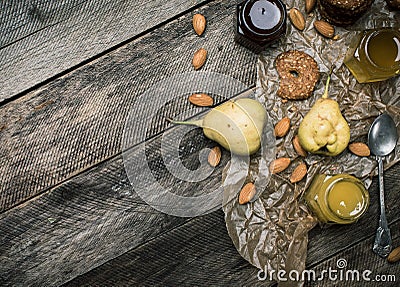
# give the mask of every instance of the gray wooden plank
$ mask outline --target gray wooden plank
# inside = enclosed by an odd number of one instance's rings
[[[5,0],[0,2],[0,23],[2,31],[0,35],[0,49],[19,41],[53,25],[63,21],[68,21],[68,19],[75,17],[80,13],[81,9],[92,8],[84,5],[92,5],[86,0],[73,0],[51,1],[46,0],[38,1],[15,1]]]
[[[72,178],[25,203],[0,214],[0,280],[0,286],[53,286],[62,284],[126,252],[130,249],[142,244],[191,219],[172,216],[159,212],[144,202],[133,189],[125,172],[126,160],[119,154],[80,173]],[[153,137],[144,144],[135,146],[125,152],[130,154],[130,159],[140,158],[145,151],[147,158],[147,163],[160,185],[181,196],[198,196],[213,190],[221,184],[222,170],[229,159],[229,153],[224,150],[221,164],[214,170],[208,166],[206,157],[200,155],[204,147],[212,148],[216,144],[205,137],[199,128],[191,130],[183,137],[176,131],[182,128],[177,126],[168,129],[163,133]],[[180,156],[183,164],[190,170],[199,168],[210,175],[200,182],[184,182],[169,172],[166,165],[176,160],[163,157],[161,151],[162,140],[169,147],[180,141]],[[155,193],[159,192],[155,184],[149,187]],[[201,165],[199,159],[205,164]]]
[[[69,178],[73,175],[115,155],[121,151],[121,142],[124,125],[129,112],[140,95],[159,82],[177,74],[193,72],[191,61],[193,53],[202,46],[208,49],[209,57],[201,72],[219,73],[235,79],[248,86],[255,84],[257,56],[246,49],[234,44],[231,16],[234,12],[235,5],[229,1],[217,1],[200,9],[210,22],[204,37],[198,37],[193,31],[191,25],[192,11],[140,38],[39,88],[16,100],[8,103],[0,108],[0,155],[0,174],[0,210],[6,210],[36,195]],[[163,131],[167,126],[164,115],[173,116],[184,110],[195,115],[200,109],[194,109],[184,100],[166,106],[160,116],[153,119],[152,128],[146,136],[150,137]],[[143,114],[149,114],[149,109],[163,102],[162,95],[150,105],[143,101]],[[138,123],[138,128],[142,129],[146,127],[143,123]]]
[[[69,180],[23,204],[4,212],[0,216],[0,275],[0,284],[7,286],[36,286],[59,285],[106,262],[151,239],[191,219],[172,216],[159,212],[145,203],[132,188],[125,172],[126,162],[120,154],[105,161],[75,176]],[[200,162],[207,163],[206,156],[199,157],[204,147],[212,148],[216,144],[205,137],[199,128],[191,130],[184,136],[176,132],[182,128],[175,126],[150,139],[144,144],[133,147],[124,153],[129,153],[131,159],[140,158],[145,151],[147,158],[147,163],[160,185],[181,196],[197,196],[213,190],[221,184],[222,170],[229,159],[229,153],[224,151],[220,165],[214,170],[206,164],[201,166],[201,172],[210,173],[208,177],[199,182],[182,181],[167,170],[167,164],[176,160],[162,157],[161,144],[164,140],[167,148],[180,141],[180,156],[184,165],[191,170],[199,168]],[[149,188],[156,194],[158,190],[155,183]]]
[[[114,1],[106,0],[96,1],[92,0],[36,1],[8,1],[1,1],[0,20],[2,27],[0,46],[0,101],[10,98],[60,73],[121,43],[139,35],[145,31],[186,11],[201,2],[180,0],[168,1]]]
[[[146,243],[135,249],[124,254],[117,258],[106,263],[99,267],[68,282],[64,286],[95,286],[99,285],[110,286],[269,286],[264,282],[256,281],[258,270],[245,261],[236,251],[226,230],[223,212],[219,210],[211,214],[193,219],[185,224]]]
[[[309,269],[315,272],[316,276],[316,280],[307,282],[304,286],[361,286],[371,287],[388,286],[399,286],[400,275],[398,262],[394,264],[388,263],[386,259],[381,258],[371,251],[374,240],[374,236],[371,236],[359,243],[355,237],[353,246],[344,249],[327,260],[323,261]],[[400,221],[398,220],[391,225],[393,233],[393,242],[396,246],[400,246]],[[338,272],[331,272],[331,278],[328,273],[324,274],[323,271],[328,272],[330,268]]]
[[[88,286],[107,285],[120,286],[125,285],[146,286],[267,286],[270,281],[259,281],[257,277],[258,270],[242,259],[234,247],[227,233],[222,212],[217,211],[208,215],[191,220],[121,255],[66,283],[65,286]],[[317,227],[310,231],[307,264],[307,270],[314,270],[318,272],[330,267],[334,269],[339,258],[345,258],[351,267],[361,270],[370,268],[377,274],[398,274],[398,264],[390,265],[384,260],[373,254],[371,250],[378,218],[378,202],[377,187],[377,178],[374,178],[370,191],[371,195],[371,205],[368,212],[358,223],[348,226],[338,225],[323,229]],[[393,235],[394,244],[400,244],[399,223],[399,214],[395,211],[399,205],[399,186],[394,184],[388,184],[387,189],[394,191],[388,194],[388,216]],[[354,286],[353,282],[348,285],[330,283],[325,280],[322,285],[318,282],[309,282],[307,286]],[[399,173],[393,168],[387,171],[387,176],[399,179]],[[381,286],[372,284],[360,286]]]
[[[0,215],[0,264],[0,286],[57,286],[108,261],[188,220],[187,218],[173,216],[159,212],[145,203],[132,188],[125,172],[122,156],[117,156],[81,174],[34,199],[8,211]],[[198,183],[182,183],[164,169],[159,147],[162,136],[160,135],[147,143],[149,164],[158,175],[160,184],[187,195],[194,191],[203,191],[202,187],[211,184],[220,185],[222,164],[210,178]],[[189,168],[196,168],[199,150],[186,150],[181,154]],[[190,137],[196,139],[198,149],[213,143],[203,136],[199,129]],[[135,147],[131,153],[133,157],[141,156],[142,150]],[[225,164],[229,158],[224,157]]]

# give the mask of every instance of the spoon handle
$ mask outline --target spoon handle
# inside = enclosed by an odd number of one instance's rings
[[[387,257],[391,250],[392,246],[392,242],[389,228],[387,222],[385,213],[384,190],[383,164],[382,157],[377,156],[378,166],[378,177],[379,181],[380,199],[380,214],[379,225],[377,229],[373,250],[377,254],[382,257]]]

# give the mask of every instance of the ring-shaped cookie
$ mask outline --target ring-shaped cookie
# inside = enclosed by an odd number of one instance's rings
[[[303,52],[296,50],[292,50],[280,54],[276,59],[275,65],[280,78],[279,88],[277,94],[284,99],[306,99],[311,95],[320,76],[318,65],[314,59],[309,55]]]

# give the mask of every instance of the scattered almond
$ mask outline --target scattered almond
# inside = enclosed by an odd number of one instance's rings
[[[222,155],[221,150],[217,145],[210,150],[208,157],[208,162],[212,167],[216,167],[220,162],[221,158]]]
[[[214,101],[212,97],[204,93],[196,93],[189,96],[188,100],[193,104],[197,106],[205,107],[213,105]]]
[[[292,183],[296,183],[300,181],[304,178],[307,173],[307,167],[305,163],[301,163],[295,168],[290,177],[290,182]]]
[[[307,156],[307,152],[304,150],[300,144],[298,136],[297,135],[293,138],[292,143],[294,148],[298,155],[305,157]]]
[[[307,14],[311,12],[314,8],[316,3],[316,0],[305,0],[305,10]]]
[[[201,14],[196,14],[193,16],[193,20],[192,22],[194,30],[195,31],[197,35],[201,36],[205,30],[206,26],[206,18]]]
[[[53,100],[50,100],[46,101],[34,107],[34,110],[39,110],[44,108],[49,105],[54,103],[54,101]]]
[[[192,64],[195,70],[197,70],[201,68],[205,63],[207,58],[207,50],[203,49],[205,48],[200,48],[200,49],[196,51],[192,60]]]
[[[285,117],[279,121],[275,126],[274,131],[276,137],[283,137],[287,134],[290,129],[290,119],[287,117]]]
[[[297,29],[301,31],[305,29],[305,20],[303,15],[299,10],[295,8],[291,8],[289,11],[289,18],[291,22]]]
[[[360,142],[354,142],[350,144],[349,143],[348,149],[354,154],[358,156],[369,156],[370,154],[370,150],[368,146],[364,143]]]
[[[400,246],[396,248],[391,251],[387,258],[387,261],[390,263],[394,263],[400,260]]]
[[[291,161],[290,158],[282,158],[284,157],[276,159],[270,164],[269,169],[271,173],[276,174],[285,170],[289,165]]]
[[[253,198],[256,193],[256,189],[254,184],[250,182],[245,185],[240,192],[238,202],[239,200],[239,204],[243,204],[247,203]]]
[[[334,36],[335,30],[333,26],[327,22],[322,20],[317,20],[314,22],[314,26],[317,31],[322,35],[325,37],[330,38],[331,38]]]

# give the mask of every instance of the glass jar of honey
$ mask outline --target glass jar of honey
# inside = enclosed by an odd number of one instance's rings
[[[243,1],[239,1],[236,8],[235,27],[235,41],[257,53],[261,52],[264,48],[268,46],[273,42],[285,35],[286,31],[287,12],[285,6],[281,0],[251,0]]]
[[[390,28],[380,28],[382,29],[366,30],[361,33],[351,42],[344,61],[345,65],[347,66],[359,83],[375,82],[385,80],[400,74],[400,29]]]
[[[347,174],[340,174],[332,176],[317,174],[314,178],[310,186],[307,190],[304,197],[306,203],[311,210],[318,218],[323,223],[330,223],[347,224],[355,222],[367,209],[369,205],[369,195],[362,182],[355,177]]]

